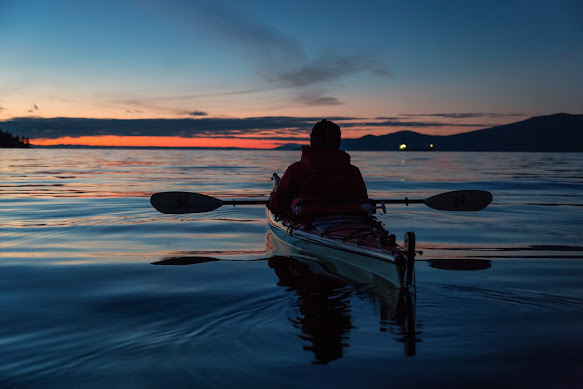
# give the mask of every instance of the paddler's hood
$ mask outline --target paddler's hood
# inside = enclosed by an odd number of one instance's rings
[[[333,149],[314,148],[310,146],[303,146],[302,149],[301,164],[303,165],[311,171],[321,172],[324,171],[338,171],[347,168],[350,164],[350,155],[343,150]]]

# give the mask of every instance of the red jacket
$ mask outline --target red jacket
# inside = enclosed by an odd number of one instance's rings
[[[303,146],[301,160],[290,165],[276,188],[272,193],[267,207],[277,216],[281,216],[291,212],[291,203],[297,197],[336,201],[360,201],[368,199],[365,183],[358,168],[350,164],[350,156],[345,151],[334,149],[317,149],[307,146]]]

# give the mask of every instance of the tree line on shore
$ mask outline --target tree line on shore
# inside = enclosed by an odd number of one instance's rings
[[[23,137],[11,135],[11,133],[0,130],[0,148],[26,148],[30,147],[30,139],[27,137],[21,136]]]

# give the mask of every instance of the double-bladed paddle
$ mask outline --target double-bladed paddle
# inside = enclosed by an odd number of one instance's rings
[[[162,213],[169,214],[200,213],[212,211],[224,205],[266,205],[268,200],[222,200],[209,196],[197,193],[185,192],[163,192],[153,194],[150,199],[152,206]],[[422,203],[433,209],[447,211],[478,211],[487,207],[492,202],[492,195],[490,192],[478,190],[460,190],[440,194],[424,199],[400,199],[368,200],[376,204],[415,204]]]

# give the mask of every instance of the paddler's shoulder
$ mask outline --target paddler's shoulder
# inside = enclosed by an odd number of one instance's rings
[[[293,179],[304,176],[307,169],[307,168],[302,161],[297,161],[288,166],[282,179],[284,178],[288,180]]]
[[[320,165],[350,165],[350,155],[345,151],[337,149],[331,149],[315,148],[308,146],[303,146],[302,149],[301,163],[308,167]]]

